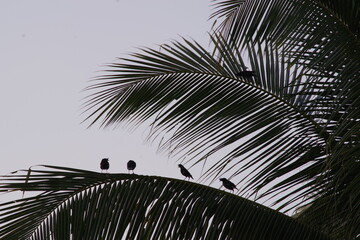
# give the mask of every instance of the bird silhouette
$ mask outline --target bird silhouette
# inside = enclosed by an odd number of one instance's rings
[[[255,76],[255,72],[254,71],[244,70],[245,71],[241,71],[235,74],[237,77],[244,77],[249,78]]]
[[[129,160],[127,164],[127,168],[129,171],[130,174],[130,171],[133,171],[134,174],[134,170],[136,167],[136,162],[132,160]]]
[[[106,172],[109,168],[109,159],[107,158],[103,158],[101,161],[100,165],[101,171],[106,170]]]
[[[190,178],[191,178],[193,179],[192,175],[190,173],[182,164],[178,164],[179,167],[182,175],[185,176],[185,179]]]
[[[225,178],[220,178],[220,181],[222,181],[224,187],[232,191],[234,191],[234,189],[237,189],[235,184]]]

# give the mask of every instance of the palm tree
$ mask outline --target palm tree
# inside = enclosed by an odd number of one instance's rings
[[[311,226],[319,231],[340,239],[357,239],[360,235],[360,146],[359,142],[360,116],[360,40],[360,2],[355,0],[270,0],[226,1],[215,1],[215,13],[211,16],[219,21],[211,37],[211,49],[206,49],[195,41],[185,39],[162,45],[160,50],[146,48],[109,66],[108,74],[101,77],[88,89],[93,92],[87,103],[90,125],[100,122],[104,127],[127,122],[136,125],[151,122],[151,134],[148,139],[162,139],[160,149],[169,149],[176,157],[189,156],[192,164],[204,164],[203,181],[213,181],[225,175],[245,185],[238,194],[255,198],[259,201],[271,201],[282,217],[296,226],[291,239],[307,239],[294,232],[305,226]],[[129,236],[150,236],[186,239],[190,236],[199,238],[213,234],[225,238],[261,239],[273,234],[274,239],[282,239],[284,229],[275,231],[271,224],[282,225],[272,216],[253,214],[249,208],[248,214],[237,214],[227,219],[234,208],[247,200],[227,194],[202,186],[177,180],[147,177],[118,175],[106,177],[87,172],[77,187],[90,190],[78,191],[72,187],[73,172],[81,175],[82,171],[62,168],[60,172],[47,172],[39,178],[44,181],[48,178],[55,182],[53,188],[47,188],[50,183],[36,184],[36,174],[33,183],[45,192],[43,205],[49,201],[57,206],[51,214],[35,202],[39,197],[34,198],[24,210],[22,204],[17,205],[16,218],[8,218],[10,222],[33,208],[44,212],[47,221],[41,225],[39,234],[59,234],[53,230],[42,230],[55,223],[68,228],[74,226],[83,227],[80,220],[71,220],[76,208],[69,206],[78,204],[85,210],[83,198],[101,204],[100,198],[112,195],[113,202],[126,201],[116,211],[124,213],[129,221],[108,229],[98,223],[93,229],[113,234],[121,227],[129,226],[118,233],[134,234]],[[163,199],[146,195],[145,199],[130,197],[128,201],[119,197],[114,191],[139,192],[150,188],[155,188],[175,184],[176,188],[168,191],[174,198],[168,197],[160,207],[156,204]],[[228,196],[233,200],[226,199],[229,209],[222,212],[223,220],[211,225],[216,218],[211,206],[218,206],[222,196]],[[192,226],[196,229],[182,230],[181,225],[187,221],[186,213],[197,219],[204,217],[204,222]],[[252,215],[257,228],[251,228],[252,224],[245,226],[248,236],[236,231],[248,221],[241,220]],[[32,190],[31,186],[8,184],[3,190]],[[148,206],[156,206],[153,211],[159,215],[149,215],[148,219],[157,220],[153,223],[139,221],[150,211]],[[1,225],[12,212],[4,204],[0,212],[9,211],[0,220]],[[59,205],[49,196],[64,196],[63,204]],[[101,214],[91,207],[88,211],[92,219]],[[119,216],[110,211],[99,219],[103,222],[111,216]],[[32,174],[20,176],[20,181],[31,181]],[[279,212],[291,214],[294,209],[297,213],[290,220]],[[243,74],[237,74],[244,71],[254,71],[254,76]],[[14,225],[9,225],[3,233],[9,234]],[[255,209],[268,209],[251,202]],[[146,182],[144,189],[135,184]],[[57,213],[65,215],[57,222]],[[141,204],[127,208],[132,203],[144,203],[148,204]],[[71,197],[65,197],[68,187]],[[100,193],[105,188],[109,188],[109,192]],[[60,175],[63,182],[56,181]],[[199,200],[204,208],[198,207]],[[184,200],[182,193],[189,197]],[[321,239],[313,236],[308,239]],[[261,225],[262,221],[270,226]]]
[[[163,52],[147,49],[111,66],[113,73],[103,77],[100,83],[92,85],[98,92],[89,103],[96,109],[91,116],[95,122],[101,121],[105,125],[116,124],[125,120],[135,123],[141,123],[153,116],[153,137],[164,133],[168,137],[162,147],[176,153],[191,154],[194,164],[205,162],[210,165],[203,176],[214,179],[230,171],[241,182],[248,183],[242,192],[270,199],[275,198],[274,203],[281,210],[285,212],[296,208],[302,211],[296,215],[301,220],[336,237],[352,238],[360,234],[360,191],[357,185],[360,175],[360,147],[359,140],[360,118],[360,40],[360,2],[353,0],[340,1],[326,0],[287,1],[274,0],[267,1],[216,1],[216,10],[212,16],[220,21],[212,38],[213,52],[209,53],[197,43],[185,40],[185,44],[176,42],[170,45],[162,45]],[[246,70],[245,61],[254,73],[255,77],[237,77],[236,73]],[[209,164],[208,157],[220,152],[220,159]],[[256,168],[251,174],[239,175]],[[281,192],[283,197],[276,197]]]
[[[225,147],[232,149],[210,165],[202,178],[212,180],[229,173],[240,182],[247,182],[246,187],[242,189],[242,194],[258,194],[258,198],[273,199],[278,209],[287,212],[295,208],[304,210],[296,216],[303,221],[313,224],[323,231],[335,236],[345,236],[350,238],[358,234],[359,214],[357,182],[359,177],[358,138],[355,127],[360,125],[357,116],[358,109],[349,97],[337,95],[357,90],[351,88],[347,91],[336,89],[329,79],[321,80],[318,75],[304,66],[287,61],[287,54],[269,43],[247,43],[242,53],[220,37],[212,37],[215,48],[214,53],[209,53],[196,43],[185,40],[184,44],[176,42],[171,45],[162,45],[163,52],[146,49],[121,63],[112,65],[114,74],[103,77],[105,81],[93,86],[101,89],[91,103],[97,106],[95,121],[102,119],[104,126],[120,123],[125,120],[139,124],[156,115],[152,123],[152,136],[169,136],[167,141],[163,142],[162,149],[170,149],[175,154],[192,155],[194,163],[210,162],[209,156],[220,153]],[[256,76],[249,78],[239,78],[234,75],[245,68],[242,54],[249,55],[251,69],[256,72]],[[327,93],[338,92],[331,96]]]

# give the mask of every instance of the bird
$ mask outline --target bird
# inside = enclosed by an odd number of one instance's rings
[[[244,70],[245,71],[241,71],[235,74],[237,77],[242,77],[249,78],[255,76],[255,72],[254,71]]]
[[[220,181],[222,181],[224,187],[232,191],[234,191],[234,189],[237,189],[235,184],[225,178],[220,178]]]
[[[182,164],[178,164],[179,167],[182,175],[185,176],[185,179],[190,178],[191,178],[193,179],[192,175],[190,173]]]
[[[103,158],[101,161],[100,166],[101,170],[106,170],[106,172],[109,168],[109,159],[107,158]]]
[[[134,170],[136,167],[136,162],[132,160],[129,160],[127,164],[127,168],[129,171],[130,174],[130,171],[133,171],[134,174]]]

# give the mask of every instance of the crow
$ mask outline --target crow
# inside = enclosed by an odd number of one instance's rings
[[[185,175],[185,179],[187,178],[191,178],[193,179],[192,175],[190,173],[182,164],[178,164],[178,165],[180,168],[181,173],[184,177]]]
[[[107,158],[103,158],[100,164],[101,171],[102,170],[106,170],[106,172],[109,168],[109,159]]]
[[[255,72],[254,71],[250,71],[246,70],[245,71],[241,71],[235,74],[237,77],[242,77],[249,78],[255,76]]]
[[[222,181],[224,187],[232,191],[234,191],[234,189],[237,189],[235,184],[225,178],[220,178],[220,181]]]
[[[132,160],[129,160],[127,164],[127,168],[129,171],[130,174],[130,171],[133,171],[134,174],[134,170],[136,167],[136,162]]]

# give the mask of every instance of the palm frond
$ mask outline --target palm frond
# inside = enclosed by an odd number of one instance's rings
[[[313,155],[308,153],[325,145],[326,133],[318,123],[311,116],[317,112],[313,109],[305,107],[310,96],[301,92],[301,69],[288,64],[278,50],[271,45],[249,44],[245,53],[237,51],[220,37],[212,37],[215,51],[222,56],[211,55],[197,43],[184,40],[185,44],[175,42],[172,46],[164,45],[163,52],[144,48],[143,53],[134,54],[132,59],[122,59],[123,63],[110,65],[112,74],[101,77],[98,83],[90,87],[98,91],[89,101],[92,117],[106,126],[126,121],[141,123],[156,116],[152,129],[152,138],[164,133],[171,135],[165,140],[160,148],[169,150],[175,154],[191,155],[197,164],[203,162],[210,156],[230,146],[230,151],[226,153],[209,167],[203,177],[215,179],[220,175],[230,172],[241,181],[250,180],[243,193],[251,191],[254,195],[259,189],[270,186],[281,177],[291,175],[298,176],[297,180],[292,180],[291,186],[296,188],[299,183],[313,181],[322,168],[317,164],[318,171],[313,171],[305,177],[293,174],[304,166],[321,162],[323,153]],[[238,72],[245,69],[243,54],[249,55],[251,69],[256,72],[256,76],[251,78],[234,76]],[[243,178],[242,173],[247,171],[253,166],[260,166],[249,176]],[[303,196],[301,192],[295,192],[296,196]],[[316,94],[312,93],[312,99],[316,98]]]
[[[331,239],[293,219],[268,208],[229,193],[187,181],[151,176],[143,176],[131,174],[104,174],[77,169],[54,166],[44,166],[44,168],[32,169],[30,174],[26,171],[21,171],[16,174],[1,177],[0,192],[24,191],[26,195],[30,193],[38,193],[35,195],[0,204],[0,238],[5,239],[110,239],[257,239]]]

